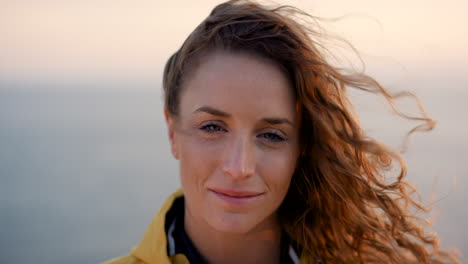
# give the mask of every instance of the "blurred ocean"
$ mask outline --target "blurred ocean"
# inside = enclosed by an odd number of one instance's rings
[[[170,154],[163,117],[159,84],[132,82],[111,83],[101,82],[76,84],[3,82],[0,88],[0,263],[34,263],[38,264],[65,263],[96,263],[125,254],[138,242],[164,199],[179,186],[177,164]],[[430,217],[434,223],[433,228],[441,237],[443,247],[458,247],[464,255],[468,254],[465,225],[468,219],[468,196],[462,187],[468,185],[468,117],[468,90],[462,89],[461,81],[457,84],[433,84],[433,88],[418,91],[428,110],[438,121],[438,127],[430,133],[417,133],[412,136],[405,156],[408,163],[408,179],[420,189],[424,203],[434,202],[434,210]],[[378,97],[356,94],[357,105],[364,125],[370,134],[396,147],[406,132],[415,124],[402,121],[389,114]]]

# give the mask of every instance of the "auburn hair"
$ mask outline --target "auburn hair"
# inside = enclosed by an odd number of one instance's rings
[[[252,54],[268,59],[280,66],[291,81],[301,118],[300,139],[300,154],[288,193],[278,211],[283,230],[313,259],[319,259],[327,263],[459,263],[451,253],[441,250],[438,246],[438,237],[425,232],[426,220],[415,216],[411,210],[429,211],[412,196],[417,189],[405,181],[406,165],[400,154],[366,135],[361,127],[352,105],[348,99],[346,89],[350,87],[383,95],[399,116],[424,123],[409,132],[432,129],[436,123],[427,116],[421,104],[422,117],[415,117],[400,113],[392,102],[399,96],[414,96],[407,92],[392,94],[372,78],[361,72],[346,72],[330,64],[327,47],[319,40],[325,35],[318,24],[306,21],[317,21],[317,19],[298,9],[288,6],[270,8],[250,1],[232,0],[216,6],[209,15],[187,38],[180,49],[170,57],[164,70],[163,83],[166,110],[172,115],[177,117],[181,91],[185,80],[204,56],[216,50],[222,50]],[[400,169],[395,180],[388,182],[384,177],[394,166],[395,161]]]

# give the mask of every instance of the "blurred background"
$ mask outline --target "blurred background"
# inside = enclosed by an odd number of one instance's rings
[[[170,154],[162,112],[161,75],[165,61],[219,1],[99,0],[0,0],[0,263],[96,263],[128,253],[132,246],[136,245],[165,198],[179,186],[177,164]],[[468,26],[468,2],[464,0],[362,1],[329,0],[325,1],[277,1],[277,3],[294,5],[314,15],[327,18],[345,16],[342,20],[322,24],[326,29],[349,40],[359,51],[366,64],[366,71],[392,91],[408,90],[416,93],[424,103],[429,114],[439,121],[436,129],[428,133],[417,133],[412,136],[405,155],[408,165],[408,179],[419,188],[423,203],[432,205],[433,211],[427,216],[434,223],[431,229],[441,235],[443,248],[457,247],[464,256],[468,254],[466,223],[468,219],[468,196],[463,187],[467,185],[468,157]],[[351,91],[351,96],[361,116],[361,121],[370,135],[395,148],[399,147],[405,133],[419,123],[404,121],[391,114],[382,97]],[[414,102],[402,100],[402,108],[414,112]]]

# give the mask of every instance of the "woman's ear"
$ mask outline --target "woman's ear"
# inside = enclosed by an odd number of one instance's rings
[[[168,108],[164,108],[164,114],[168,130],[168,135],[171,147],[171,151],[175,159],[179,160],[179,154],[178,139],[175,131],[174,124],[174,119],[169,113],[167,109]]]

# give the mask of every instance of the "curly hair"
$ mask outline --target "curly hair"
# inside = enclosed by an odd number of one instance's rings
[[[382,95],[389,103],[395,113],[407,119],[422,121],[422,125],[416,127],[407,134],[419,130],[431,130],[436,123],[428,117],[420,103],[421,117],[404,115],[394,105],[394,100],[402,96],[413,96],[419,104],[418,98],[408,92],[392,94],[372,78],[361,72],[347,72],[330,64],[326,57],[331,54],[321,40],[325,35],[317,22],[317,18],[291,6],[283,6],[272,8],[248,1],[233,0],[216,6],[206,19],[192,32],[178,51],[169,58],[164,71],[163,85],[165,96],[165,107],[171,115],[177,115],[180,94],[184,81],[204,55],[217,49],[253,54],[269,59],[281,67],[293,85],[297,108],[301,115],[300,142],[301,151],[288,193],[278,212],[283,229],[311,257],[329,263],[366,263],[370,262],[387,263],[459,263],[451,253],[439,249],[437,236],[425,232],[426,220],[409,213],[414,209],[425,212],[429,211],[412,196],[417,190],[405,180],[406,166],[400,154],[366,135],[361,127],[352,105],[348,99],[346,89],[350,87]],[[399,175],[389,183],[385,176],[394,166],[395,161],[399,166]]]

